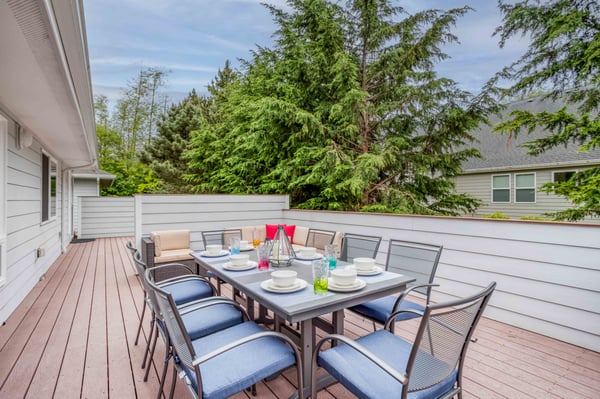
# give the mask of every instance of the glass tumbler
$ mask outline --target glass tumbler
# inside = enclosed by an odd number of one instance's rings
[[[232,255],[236,254],[240,254],[240,239],[238,238],[231,238],[230,243],[230,251]]]
[[[314,293],[318,295],[322,295],[328,292],[328,285],[329,265],[327,261],[322,259],[312,261],[313,285]]]
[[[262,244],[257,247],[256,248],[257,253],[258,269],[261,270],[268,270],[269,268],[269,263],[270,247],[271,246]]]
[[[338,249],[336,245],[331,244],[325,246],[325,257],[328,263],[329,267],[330,270],[335,269],[337,265]]]

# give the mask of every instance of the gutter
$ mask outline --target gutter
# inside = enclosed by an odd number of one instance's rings
[[[588,160],[569,161],[550,163],[521,165],[511,166],[513,165],[495,167],[479,168],[463,170],[463,175],[474,174],[498,172],[522,170],[530,170],[549,169],[569,167],[574,167],[591,166],[600,165],[600,159],[592,159]]]

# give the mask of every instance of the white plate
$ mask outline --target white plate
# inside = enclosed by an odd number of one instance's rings
[[[304,258],[298,255],[297,254],[295,259],[303,261],[307,261],[321,259],[323,258],[323,255],[321,254],[316,254],[315,256],[308,258]]]
[[[229,254],[229,251],[227,250],[221,250],[219,254],[210,254],[206,251],[202,251],[201,254],[201,256],[211,258],[220,257],[225,256]]]
[[[307,285],[307,281],[300,279],[296,279],[295,283],[289,287],[281,288],[283,287],[276,286],[272,284],[272,279],[262,281],[261,286],[264,290],[271,292],[280,293],[288,293],[298,291],[304,289]]]
[[[346,285],[342,286],[335,284],[332,278],[329,278],[328,283],[328,290],[330,291],[341,292],[351,292],[359,290],[365,287],[366,286],[366,282],[360,279],[357,279],[354,284],[350,285]]]
[[[383,272],[383,268],[382,268],[378,266],[374,266],[374,267],[372,270],[368,271],[361,271],[357,269],[357,275],[362,276],[370,276],[379,274]]]
[[[240,266],[235,266],[230,263],[232,262],[227,262],[223,263],[223,268],[227,270],[234,271],[240,271],[249,270],[256,267],[258,265],[257,262],[253,261],[249,261],[246,265]]]

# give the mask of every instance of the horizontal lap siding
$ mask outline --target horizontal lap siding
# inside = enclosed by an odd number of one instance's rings
[[[79,208],[80,204],[79,197],[98,197],[99,193],[98,187],[98,183],[96,179],[92,179],[74,178],[73,183],[73,216],[72,214],[73,231],[79,235],[79,215],[80,213]]]
[[[153,231],[184,229],[190,230],[191,248],[196,251],[203,248],[201,232],[226,228],[269,223],[281,223],[283,216],[283,210],[289,208],[288,196],[278,195],[158,195],[138,195],[135,200],[141,222],[136,233],[136,239],[139,245],[141,237],[148,236]]]
[[[41,159],[42,147],[36,140],[29,148],[17,149],[15,142],[16,131],[14,123],[9,120],[6,159],[6,244],[7,280],[0,288],[0,324],[7,318],[45,273],[61,253],[60,233],[62,188],[61,169],[60,160],[56,160],[58,169],[57,184],[57,201],[56,218],[41,224]],[[37,258],[37,248],[45,249],[45,255]]]
[[[135,231],[134,204],[134,197],[80,197],[81,220],[80,225],[81,229],[79,237],[83,238],[117,237],[122,236],[133,236]]]
[[[498,320],[598,351],[600,350],[600,333],[597,327],[600,323],[600,227],[571,224],[491,220],[480,220],[392,215],[355,214],[290,210],[285,213],[285,222],[360,234],[384,236],[376,259],[378,263],[385,264],[390,238],[439,244],[444,246],[435,282],[441,285],[434,290],[433,298],[437,301],[448,300],[469,295],[493,281],[499,282],[486,315]]]

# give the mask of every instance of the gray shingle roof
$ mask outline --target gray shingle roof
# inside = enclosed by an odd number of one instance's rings
[[[566,166],[583,166],[600,165],[600,149],[587,152],[578,152],[578,143],[570,143],[566,146],[560,145],[537,156],[526,155],[526,148],[520,147],[520,145],[531,140],[547,136],[548,132],[538,128],[530,134],[522,130],[517,137],[507,134],[497,134],[492,131],[494,125],[500,120],[496,117],[490,118],[491,126],[483,125],[471,134],[479,141],[472,145],[479,149],[484,158],[478,159],[472,159],[462,164],[465,172],[512,170],[517,169],[533,169]],[[533,112],[550,111],[555,111],[561,108],[564,104],[547,99],[536,98],[510,103],[504,111],[505,116],[515,109],[529,110]]]

